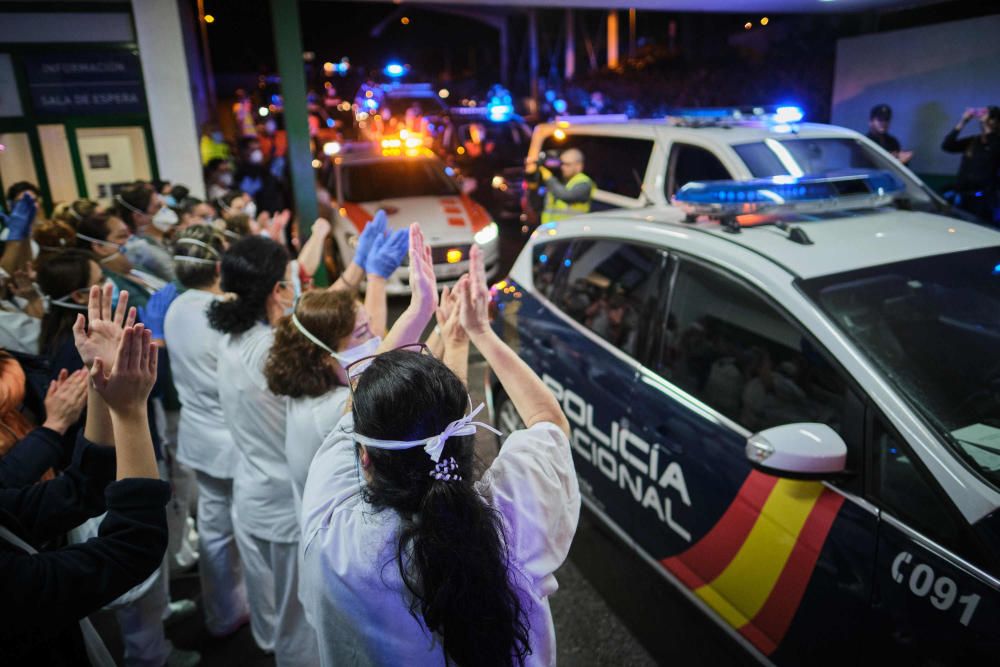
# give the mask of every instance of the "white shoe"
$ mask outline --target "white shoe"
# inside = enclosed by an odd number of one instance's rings
[[[183,599],[169,602],[167,613],[163,621],[164,627],[168,627],[181,621],[194,614],[197,609],[197,605],[192,599]]]
[[[201,663],[201,654],[196,651],[190,651],[179,649],[175,647],[171,650],[164,667],[195,667]]]

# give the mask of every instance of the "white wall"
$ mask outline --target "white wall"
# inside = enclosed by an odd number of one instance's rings
[[[957,122],[965,108],[1000,104],[1000,16],[991,16],[844,39],[838,42],[831,122],[866,132],[870,108],[879,103],[889,104],[893,109],[891,133],[898,137],[904,148],[915,150],[915,155],[910,165],[917,172],[929,174],[952,174],[957,172],[960,157],[940,151],[940,144],[945,135]],[[965,132],[978,132],[978,123],[971,122]]]
[[[136,32],[159,174],[162,179],[182,183],[189,187],[193,196],[205,197],[198,143],[199,136],[195,121],[188,66],[185,55],[178,0],[133,0],[132,5]]]

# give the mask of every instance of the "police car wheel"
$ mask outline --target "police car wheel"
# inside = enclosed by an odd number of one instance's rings
[[[511,402],[501,388],[496,395],[496,412],[497,426],[503,431],[505,435],[517,430],[524,429],[525,425],[517,411],[512,401]]]

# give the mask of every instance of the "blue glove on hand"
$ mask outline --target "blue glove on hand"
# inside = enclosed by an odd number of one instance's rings
[[[392,232],[383,239],[378,240],[371,250],[364,268],[367,274],[372,274],[387,278],[399,267],[409,248],[409,230],[404,228]]]
[[[356,264],[366,270],[366,263],[376,240],[384,237],[387,226],[387,216],[383,210],[379,210],[371,221],[369,221],[359,236],[353,260]]]
[[[9,231],[7,241],[21,241],[29,238],[31,226],[35,218],[37,210],[37,205],[33,197],[26,195],[18,199],[13,206],[12,211],[9,215],[0,214],[0,218]]]
[[[145,306],[138,308],[139,319],[151,333],[153,339],[164,340],[164,326],[166,313],[173,300],[178,296],[176,283],[169,283],[152,295]]]

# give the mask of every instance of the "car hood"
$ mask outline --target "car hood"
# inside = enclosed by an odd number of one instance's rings
[[[440,197],[414,197],[390,198],[346,206],[348,216],[359,230],[380,209],[386,210],[390,227],[394,229],[407,228],[412,222],[419,222],[427,242],[432,245],[447,245],[471,243],[473,235],[492,221],[483,208],[465,195]]]

